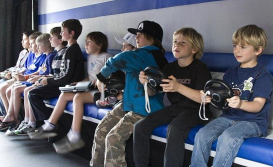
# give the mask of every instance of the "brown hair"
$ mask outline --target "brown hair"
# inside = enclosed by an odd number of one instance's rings
[[[160,40],[149,35],[150,34],[143,33],[146,39],[151,41],[152,39],[154,41],[152,45],[153,45],[159,48],[163,53],[164,55],[165,53],[165,49],[164,49]]]
[[[54,36],[58,37],[58,39],[62,39],[62,36],[60,35],[61,31],[61,27],[55,27],[51,29],[50,32],[51,35]],[[62,45],[65,46],[69,43],[66,41],[62,41]]]
[[[67,28],[69,33],[71,33],[73,30],[74,32],[73,40],[74,38],[76,41],[81,34],[82,30],[82,26],[79,20],[75,19],[70,19],[68,20],[67,20],[62,23],[62,27],[65,28]]]
[[[101,48],[100,53],[107,52],[108,46],[108,39],[106,35],[101,32],[94,31],[96,32],[92,32],[88,34],[86,38],[89,38],[90,39],[98,45],[100,46],[101,44]]]
[[[36,32],[32,33],[29,37],[29,39],[36,39],[39,35],[43,34],[40,32]]]

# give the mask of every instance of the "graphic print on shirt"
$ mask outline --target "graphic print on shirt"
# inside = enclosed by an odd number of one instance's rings
[[[191,81],[191,79],[177,79],[177,80],[180,84],[189,85],[190,85]]]
[[[44,74],[46,72],[47,68],[46,69],[46,64],[44,63],[41,68],[41,69],[43,72]]]
[[[63,59],[60,67],[60,71],[59,76],[58,74],[55,78],[54,76],[54,80],[57,80],[63,77],[68,73],[69,69],[70,59],[64,60],[66,59]]]
[[[249,77],[249,79],[244,81],[244,86],[243,90],[246,91],[244,90],[249,90],[251,92],[252,91],[253,83],[251,81],[254,79],[251,77]]]
[[[253,77],[249,77],[246,81],[245,79],[243,83],[238,85],[232,82],[231,85],[233,92],[235,96],[239,96],[241,100],[247,100],[249,96],[253,91],[252,92],[253,84]]]
[[[34,64],[30,64],[32,65],[28,66],[28,69],[31,70],[35,70],[36,69],[36,65]]]

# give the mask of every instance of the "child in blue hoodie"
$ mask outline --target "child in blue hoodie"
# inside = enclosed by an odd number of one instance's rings
[[[139,24],[137,29],[129,28],[128,31],[136,35],[137,50],[132,51],[128,51],[120,53],[109,59],[108,60],[97,76],[98,80],[97,85],[100,90],[101,82],[103,82],[114,72],[118,70],[122,70],[126,72],[126,83],[122,103],[117,104],[112,111],[109,112],[98,125],[95,132],[90,165],[95,167],[104,166],[126,166],[125,153],[125,141],[129,138],[133,131],[133,127],[136,122],[149,114],[145,109],[144,87],[139,81],[138,77],[140,72],[144,70],[147,66],[155,66],[162,69],[167,63],[167,61],[164,56],[164,50],[162,46],[163,30],[159,24],[151,21],[144,21]],[[151,97],[150,96],[151,113],[164,107],[163,102],[163,94],[157,94]]]

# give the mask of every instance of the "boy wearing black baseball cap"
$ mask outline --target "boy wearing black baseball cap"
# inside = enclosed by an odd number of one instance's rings
[[[151,21],[142,21],[138,26],[138,28],[137,29],[131,28],[128,29],[129,33],[130,31],[131,33],[136,35],[138,31],[139,32],[142,33],[146,33],[146,34],[151,36],[156,39],[160,40],[160,42],[162,42],[163,34],[163,30],[159,24],[155,22]]]
[[[139,73],[149,66],[154,66],[162,69],[168,62],[164,56],[165,51],[161,43],[163,36],[163,31],[160,25],[151,21],[143,21],[138,25],[137,29],[129,28],[128,31],[136,35],[137,50],[122,52],[107,60],[106,65],[101,70],[97,77],[99,81],[97,85],[100,89],[102,81],[103,83],[110,74],[118,70],[122,70],[126,72],[126,82],[124,92],[124,97],[122,103],[117,104],[112,111],[111,111],[101,120],[96,129],[94,137],[94,142],[92,150],[92,155],[90,165],[94,167],[101,166],[127,166],[125,158],[125,144],[127,139],[129,138],[133,131],[134,124],[139,120],[148,115],[145,109],[144,87],[139,81]],[[150,97],[151,113],[161,109],[164,107],[162,97],[163,99],[163,94],[157,94]]]

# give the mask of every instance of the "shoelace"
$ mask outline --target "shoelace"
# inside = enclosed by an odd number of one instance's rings
[[[205,100],[207,95],[211,93],[208,91],[204,94],[205,95],[201,97],[201,101],[202,99],[199,110],[199,115],[200,119],[204,120],[208,120],[208,119],[205,114]],[[201,117],[201,113],[203,107],[203,117]]]
[[[146,81],[144,85],[145,99],[145,107],[147,112],[150,113],[151,111],[150,106],[148,92],[147,83]]]

